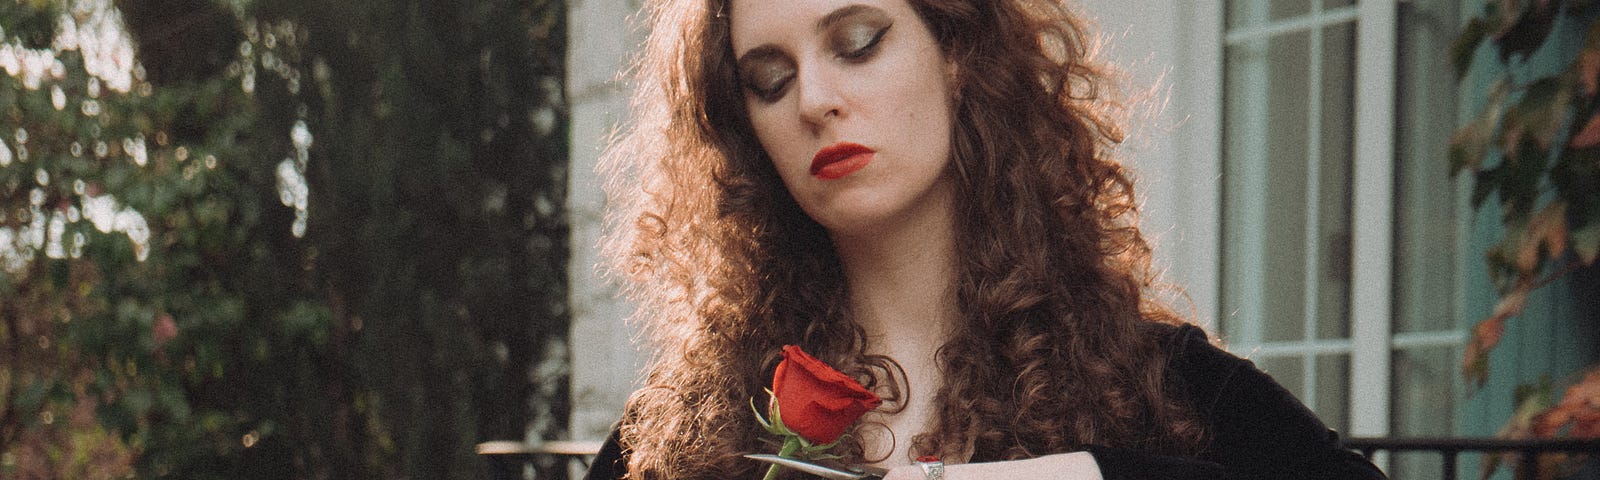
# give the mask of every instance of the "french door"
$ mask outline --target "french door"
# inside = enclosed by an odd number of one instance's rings
[[[1459,379],[1456,367],[1462,338],[1459,314],[1463,238],[1461,187],[1451,180],[1444,152],[1459,109],[1447,53],[1460,19],[1463,0],[1222,0],[1215,5],[1221,22],[1222,92],[1220,102],[1220,265],[1218,269],[1218,329],[1232,351],[1248,356],[1317,412],[1330,426],[1353,436],[1452,435]],[[1401,458],[1391,469],[1411,470],[1411,462]]]

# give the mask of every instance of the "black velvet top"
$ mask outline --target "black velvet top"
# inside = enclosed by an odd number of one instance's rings
[[[1295,397],[1250,362],[1223,351],[1210,343],[1200,328],[1185,326],[1176,328],[1162,327],[1162,334],[1170,336],[1169,378],[1177,391],[1186,393],[1196,414],[1208,433],[1209,440],[1200,453],[1192,457],[1129,449],[1093,446],[1086,448],[1096,460],[1105,480],[1294,479],[1382,479],[1386,476],[1362,456],[1343,447],[1338,435],[1327,427]],[[585,480],[622,479],[627,472],[627,460],[618,442],[615,431],[600,451]]]

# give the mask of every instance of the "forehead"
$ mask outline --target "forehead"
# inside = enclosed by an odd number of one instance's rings
[[[854,5],[870,6],[885,11],[893,18],[913,14],[906,0],[730,0],[728,4],[731,39],[735,52],[741,52],[763,44],[788,42],[815,32],[816,23],[825,16],[840,9]]]

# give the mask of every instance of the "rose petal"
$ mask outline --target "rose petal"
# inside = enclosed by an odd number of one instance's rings
[[[784,425],[807,440],[817,444],[831,444],[864,414],[883,403],[877,396],[864,388],[860,383],[807,354],[796,346],[790,345],[783,348],[783,357],[774,374],[773,392],[782,412]]]

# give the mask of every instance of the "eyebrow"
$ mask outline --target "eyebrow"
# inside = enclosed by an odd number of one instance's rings
[[[861,4],[852,4],[833,11],[819,19],[813,27],[815,31],[821,32],[846,19],[858,15],[870,13],[887,14],[882,10],[872,6]],[[776,48],[769,45],[763,45],[752,49],[739,56],[735,59],[735,64],[742,64],[749,60],[753,60],[757,58],[768,57],[782,54]]]
[[[838,9],[826,15],[817,21],[814,27],[816,31],[820,32],[825,30],[844,19],[860,14],[872,12],[882,12],[882,10],[871,6],[860,4],[853,4],[848,6]]]
[[[744,54],[735,59],[735,68],[741,69],[751,62],[772,58],[782,58],[783,54],[780,50],[771,45],[763,45],[752,49]]]

